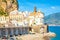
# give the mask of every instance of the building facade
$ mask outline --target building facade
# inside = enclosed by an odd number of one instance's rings
[[[17,10],[12,11],[9,13],[9,16],[6,17],[5,16],[2,16],[0,17],[0,23],[3,24],[3,27],[0,28],[5,28],[6,29],[7,28],[8,29],[8,28],[12,30],[10,30],[12,35],[14,34],[13,30],[16,31],[18,33],[17,31],[18,31],[18,29],[19,27],[22,27],[22,29],[21,30],[27,31],[27,32],[29,31],[30,32],[30,31],[35,33],[44,33],[47,32],[47,26],[46,25],[44,26],[44,14],[41,11],[38,11],[36,10],[36,7],[34,8],[34,12],[31,12],[31,13],[28,12],[29,15],[27,16],[24,14],[27,13],[27,12],[19,12]],[[24,27],[27,27],[27,29],[29,28],[30,30],[27,30]],[[16,30],[14,30],[14,27]],[[30,27],[30,28],[29,27]],[[16,28],[17,28],[17,29]],[[24,28],[24,29],[23,29]],[[22,32],[23,32],[23,31]]]

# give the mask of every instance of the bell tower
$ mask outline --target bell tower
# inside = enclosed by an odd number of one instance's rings
[[[36,9],[37,9],[35,5],[34,10],[34,12],[38,12],[37,11]]]

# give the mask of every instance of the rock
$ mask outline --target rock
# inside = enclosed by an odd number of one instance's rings
[[[49,37],[55,37],[57,35],[55,33],[51,32],[47,33],[46,34],[45,32],[44,37],[48,36]]]
[[[6,11],[8,13],[14,10],[18,9],[18,2],[15,0],[0,0],[0,5],[3,9],[4,13]],[[13,2],[12,3],[12,1],[13,1]]]

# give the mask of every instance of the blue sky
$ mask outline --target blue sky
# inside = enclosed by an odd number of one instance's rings
[[[42,11],[45,15],[46,16],[53,13],[60,12],[60,0],[18,0],[19,7],[19,11],[28,11],[33,12],[34,8],[35,5],[37,7],[37,11],[38,10]]]

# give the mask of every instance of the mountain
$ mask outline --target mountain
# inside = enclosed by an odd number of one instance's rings
[[[47,16],[45,16],[44,21],[46,23],[50,25],[60,25],[60,12],[56,13],[54,13]]]
[[[0,0],[0,9],[1,7],[3,11],[8,13],[14,10],[18,9],[18,4],[17,0]]]

